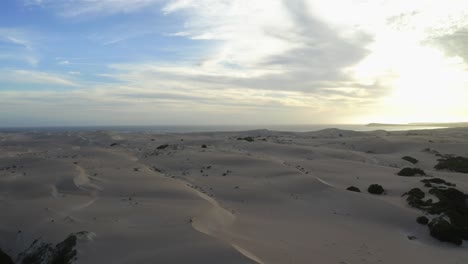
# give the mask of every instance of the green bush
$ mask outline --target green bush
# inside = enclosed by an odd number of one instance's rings
[[[429,219],[427,217],[423,216],[420,216],[416,218],[417,223],[418,223],[422,225],[427,225],[429,223]]]
[[[65,240],[59,243],[54,247],[53,244],[40,242],[39,240],[35,240],[28,249],[24,252],[19,254],[19,259],[21,260],[20,264],[37,264],[41,263],[46,264],[71,264],[75,262],[77,258],[77,252],[75,248],[77,243],[77,236],[74,234],[70,234]]]
[[[243,140],[249,142],[253,142],[254,140],[254,138],[252,137],[245,137],[243,138],[237,138],[237,140]]]
[[[439,163],[434,167],[435,169],[440,170],[447,170],[451,171],[464,173],[468,173],[468,158],[462,157],[460,156],[456,157],[450,156],[446,156],[443,158],[438,160]]]
[[[435,238],[441,241],[446,242],[452,243],[457,245],[461,245],[463,241],[462,240],[462,235],[459,229],[444,219],[440,217],[432,220],[429,224],[430,234]]]
[[[442,184],[451,187],[455,187],[456,185],[452,183],[451,183],[439,178],[433,178],[429,179],[424,179],[420,181],[423,183],[431,185],[426,187],[431,187],[433,183],[434,184]]]
[[[424,171],[418,168],[404,168],[398,172],[399,177],[400,176],[404,176],[408,177],[413,176],[424,176],[427,174]]]
[[[413,164],[415,164],[419,162],[418,160],[412,157],[408,156],[404,156],[403,158],[402,156],[402,159],[407,161]]]
[[[14,264],[13,260],[4,252],[3,252],[1,248],[0,251],[0,263],[3,264]]]
[[[425,194],[421,189],[417,188],[414,188],[409,191],[403,194],[403,196],[408,196],[407,199],[408,204],[413,207],[420,209],[425,209],[429,206],[432,205],[432,200],[430,199],[426,201],[423,201]]]
[[[162,150],[167,148],[168,147],[170,146],[167,144],[163,144],[165,145],[161,145],[157,147],[157,150]]]
[[[52,264],[68,264],[73,263],[76,258],[77,252],[75,248],[77,242],[77,238],[76,235],[72,234],[73,235],[68,236],[65,240],[60,243],[56,245],[54,253],[49,263]]]
[[[354,186],[351,186],[346,189],[346,190],[354,192],[361,192],[360,189]]]
[[[371,184],[368,188],[368,192],[372,194],[375,194],[380,195],[384,193],[384,190],[382,186],[378,184]]]

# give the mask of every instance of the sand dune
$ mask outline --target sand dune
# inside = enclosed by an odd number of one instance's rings
[[[438,240],[431,236],[427,227],[416,223],[415,218],[426,213],[408,205],[402,194],[415,187],[425,189],[420,177],[401,177],[396,174],[403,167],[419,167],[431,176],[442,178],[455,184],[460,191],[468,192],[467,174],[433,169],[441,155],[451,154],[468,157],[468,129],[449,129],[391,132],[382,131],[360,132],[332,129],[303,133],[278,132],[265,130],[214,133],[168,134],[163,135],[142,133],[120,134],[108,132],[0,133],[0,209],[3,213],[0,219],[0,248],[20,264],[22,258],[17,255],[26,250],[35,239],[54,244],[64,240],[70,234],[77,234],[77,263],[260,263],[264,264],[321,263],[468,263],[468,253],[465,244],[458,246]],[[384,195],[367,194],[367,187],[374,183],[382,185],[386,191]],[[415,165],[403,160],[402,156],[411,156],[420,161]],[[361,193],[346,191],[350,185],[361,189]]]

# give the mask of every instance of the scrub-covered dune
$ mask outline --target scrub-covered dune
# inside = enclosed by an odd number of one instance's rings
[[[457,224],[455,219],[466,219],[466,193],[468,189],[468,174],[463,171],[464,158],[468,156],[468,129],[449,129],[393,132],[382,131],[360,132],[332,129],[303,133],[279,132],[264,130],[232,132],[178,134],[118,133],[107,132],[0,133],[0,260],[10,258],[15,263],[252,263],[277,264],[300,263],[468,263],[468,232],[463,223]],[[424,195],[417,207],[407,191],[419,188]],[[405,172],[422,171],[427,175],[418,174],[405,176],[397,175],[406,168]],[[419,223],[419,216],[425,216],[429,225]],[[437,181],[420,181],[440,178],[451,185]],[[463,243],[453,243],[454,237]],[[447,226],[438,225],[443,219]]]

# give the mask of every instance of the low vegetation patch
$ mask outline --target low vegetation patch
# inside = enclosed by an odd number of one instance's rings
[[[0,263],[5,264],[14,264],[13,260],[4,252],[3,252],[1,248],[0,251]]]
[[[440,162],[434,167],[435,169],[440,170],[447,170],[451,171],[464,173],[468,173],[468,158],[463,157],[459,156],[445,156],[437,161]]]
[[[407,161],[413,164],[415,164],[419,162],[418,160],[412,157],[408,156],[404,156],[403,158],[402,156],[402,159]]]
[[[454,188],[448,188],[444,186],[442,187],[433,187],[428,192],[438,198],[438,202],[433,202],[433,199],[424,200],[426,195],[420,188],[414,188],[403,195],[407,197],[407,201],[410,206],[420,209],[431,215],[436,215],[436,217],[429,222],[429,219],[421,217],[417,217],[417,222],[421,224],[428,224],[431,236],[443,242],[449,242],[460,246],[464,240],[468,240],[468,202],[467,204],[468,195]],[[431,179],[433,184],[451,184],[442,179],[434,178],[436,179]],[[426,184],[431,184],[431,181],[426,181]]]
[[[18,263],[25,264],[70,264],[74,263],[77,259],[77,252],[75,248],[77,243],[77,238],[76,234],[70,234],[65,240],[61,242],[54,246],[50,243],[46,243],[36,240],[32,243],[30,247],[18,256]]]
[[[76,235],[72,234],[72,235],[68,236],[65,240],[58,244],[56,246],[53,253],[52,258],[49,263],[52,264],[66,264],[73,263],[76,259],[77,252],[75,248],[77,242],[77,238]]]
[[[354,192],[361,192],[360,189],[354,186],[351,186],[346,189],[346,190]]]
[[[384,190],[382,186],[378,184],[371,184],[368,188],[368,192],[372,194],[380,195],[384,193]]]
[[[427,174],[424,171],[418,168],[404,168],[398,172],[398,175],[401,176],[409,177],[414,176],[424,176]]]
[[[429,208],[432,204],[433,203],[432,199],[429,199],[425,201],[423,199],[425,198],[425,194],[421,189],[417,188],[413,188],[408,192],[402,195],[404,196],[408,196],[406,200],[410,206],[423,210],[425,210]]]
[[[463,242],[464,237],[458,228],[441,217],[432,220],[429,224],[430,234],[437,239],[444,242],[449,242],[457,245],[461,245]]]
[[[417,223],[418,223],[422,225],[427,225],[429,223],[429,219],[427,217],[423,216],[420,216],[416,219]]]
[[[249,142],[253,142],[254,140],[254,138],[252,137],[245,137],[243,138],[237,138],[237,140],[243,140]]]
[[[161,145],[156,148],[158,150],[162,150],[167,148],[168,147],[170,146],[167,144],[163,144],[165,145]]]
[[[421,180],[421,182],[426,184],[430,184],[429,188],[433,184],[445,185],[449,187],[454,187],[457,185],[452,183],[451,183],[439,178],[433,178],[429,179],[425,179]]]

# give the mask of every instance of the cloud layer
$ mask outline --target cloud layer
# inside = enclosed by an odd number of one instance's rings
[[[33,92],[3,91],[2,97],[18,103],[7,107],[17,108],[48,90],[48,85],[60,85],[70,89],[58,92],[51,88],[49,97],[56,100],[37,101],[45,112],[59,108],[59,101],[85,109],[94,109],[99,115],[90,115],[90,123],[106,116],[113,122],[124,123],[137,120],[141,123],[185,123],[197,120],[207,123],[238,123],[249,122],[244,120],[231,120],[225,116],[249,117],[264,123],[315,123],[390,121],[427,121],[427,110],[421,110],[421,105],[434,104],[436,99],[468,98],[466,73],[468,56],[466,45],[468,25],[468,4],[461,1],[420,1],[294,0],[83,0],[67,1],[45,0],[27,0],[24,4],[30,8],[39,8],[53,12],[58,19],[80,23],[89,19],[96,22],[118,16],[124,20],[129,16],[158,17],[154,24],[122,23],[105,31],[104,40],[101,33],[92,35],[90,39],[98,38],[103,46],[111,45],[121,47],[123,52],[141,48],[133,41],[150,34],[158,34],[189,44],[177,49],[190,48],[193,43],[202,43],[203,48],[168,59],[158,59],[148,54],[148,59],[136,59],[132,61],[104,61],[105,67],[94,73],[100,80],[85,80],[80,68],[73,68],[64,73],[48,72],[41,69],[27,69],[9,68],[0,81],[42,84],[42,90]],[[17,47],[18,59],[37,65],[33,45],[18,33],[0,29],[0,40]],[[455,100],[453,104],[431,105],[433,117],[458,119],[467,118],[468,109],[463,102]],[[164,30],[157,26],[162,20],[175,19],[179,23]],[[55,63],[65,68],[74,65],[73,60],[62,58]],[[418,109],[404,98],[418,96],[421,102]],[[116,113],[120,113],[121,120],[111,118]],[[10,57],[11,54],[0,54],[0,59]],[[121,114],[121,109],[127,109],[127,114]],[[141,118],[130,118],[133,114]]]

